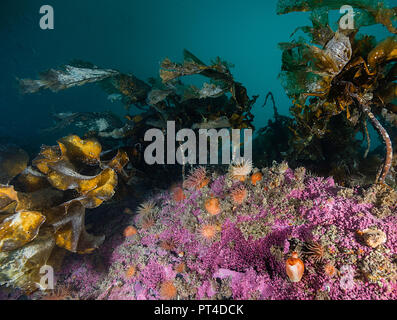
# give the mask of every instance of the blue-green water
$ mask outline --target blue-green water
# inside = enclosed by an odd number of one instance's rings
[[[125,112],[121,103],[110,103],[101,89],[93,84],[56,93],[46,92],[34,95],[20,95],[14,78],[36,78],[38,72],[67,63],[73,59],[88,60],[100,67],[117,69],[126,72],[131,72],[143,80],[158,75],[161,60],[166,57],[176,61],[182,61],[182,51],[185,47],[206,63],[218,56],[236,65],[232,70],[236,80],[243,83],[247,88],[250,96],[257,94],[261,95],[253,110],[256,117],[254,123],[256,127],[264,126],[272,115],[272,107],[261,108],[266,92],[273,91],[280,113],[287,114],[290,103],[277,77],[281,66],[281,52],[276,45],[280,42],[287,41],[297,26],[308,25],[308,14],[298,13],[281,16],[276,15],[276,0],[221,0],[217,1],[169,0],[165,1],[155,0],[119,0],[115,1],[101,0],[45,0],[2,1],[0,25],[0,66],[0,103],[2,111],[0,119],[0,136],[8,135],[18,139],[24,145],[28,144],[34,149],[42,143],[54,143],[57,137],[40,134],[38,129],[47,127],[52,124],[51,112],[98,111],[110,110],[122,116]],[[55,30],[41,30],[39,26],[39,8],[45,4],[53,5],[55,15]],[[382,26],[369,30],[381,39],[388,34]],[[332,15],[337,18],[338,12]]]

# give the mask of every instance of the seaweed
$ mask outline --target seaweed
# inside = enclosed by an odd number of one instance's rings
[[[279,0],[277,6],[277,14],[285,14],[299,11],[303,12],[319,10],[338,10],[347,4],[355,8],[355,27],[358,29],[364,26],[368,26],[376,24],[382,24],[391,32],[395,34],[397,33],[397,28],[393,25],[397,20],[397,7],[392,8],[385,4],[384,1],[372,0],[325,0],[321,1],[315,0]]]
[[[375,24],[384,24],[390,32],[397,33],[392,23],[396,20],[396,8],[390,8],[380,1],[289,1],[279,0],[278,5],[278,15],[296,11],[312,11],[311,19],[312,27],[302,28],[313,44],[309,44],[301,37],[288,43],[281,43],[280,47],[283,51],[280,78],[288,96],[292,99],[294,105],[290,109],[295,121],[291,129],[294,134],[291,143],[296,158],[316,160],[325,160],[324,153],[334,151],[333,146],[346,157],[352,147],[357,147],[355,136],[360,131],[367,136],[367,141],[370,142],[366,125],[368,119],[373,126],[386,146],[386,157],[376,177],[375,182],[384,183],[390,170],[393,157],[392,141],[382,123],[377,117],[382,115],[382,109],[395,114],[396,80],[397,36],[392,36],[378,43],[371,37],[357,35],[361,26]],[[337,9],[346,4],[353,6],[356,12],[354,30],[340,29],[334,32],[330,28],[328,18],[328,10]],[[331,121],[337,116],[340,121]]]
[[[87,233],[85,226],[85,219],[86,209],[96,208],[113,197],[118,181],[118,174],[125,175],[123,168],[129,160],[125,152],[120,150],[111,160],[103,161],[99,158],[103,147],[94,139],[83,140],[76,136],[71,135],[59,140],[57,146],[43,146],[38,156],[32,161],[30,166],[26,167],[28,161],[23,158],[24,170],[22,165],[18,170],[9,171],[14,173],[9,185],[0,184],[0,284],[19,288],[29,293],[39,289],[41,268],[48,263],[59,265],[65,250],[81,254],[92,253],[103,241],[105,236],[97,236]]]

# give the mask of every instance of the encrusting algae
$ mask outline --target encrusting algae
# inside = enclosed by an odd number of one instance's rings
[[[139,228],[139,237],[126,238],[121,244],[116,237],[107,244],[112,249],[108,257],[112,263],[108,272],[99,277],[86,278],[85,285],[86,295],[101,299],[105,288],[125,277],[126,265],[133,265],[139,271],[105,299],[252,299],[317,299],[321,296],[330,299],[395,299],[397,293],[394,289],[397,272],[396,203],[386,204],[393,214],[382,218],[375,217],[372,212],[378,207],[376,194],[370,196],[358,188],[350,189],[337,185],[332,178],[315,177],[301,168],[292,171],[284,162],[268,168],[253,170],[262,174],[262,181],[254,186],[251,182],[252,174],[243,182],[237,181],[249,191],[243,204],[236,207],[231,196],[235,182],[230,176],[207,172],[210,179],[208,186],[199,190],[183,190],[186,198],[178,202],[174,201],[172,191],[165,191],[153,197],[157,205],[156,219],[152,221],[152,228]],[[203,206],[207,199],[221,199],[222,211],[215,215],[209,214]],[[279,187],[265,191],[262,186],[268,184],[278,176]],[[80,279],[67,278],[66,283],[76,286]],[[187,225],[186,218],[191,216],[195,217],[195,223]],[[140,218],[139,214],[131,219],[130,224],[136,224]],[[389,189],[387,197],[393,198],[396,191]],[[214,194],[218,198],[208,198],[208,193]],[[78,262],[74,261],[69,267],[73,269]],[[361,230],[360,236],[355,230]]]

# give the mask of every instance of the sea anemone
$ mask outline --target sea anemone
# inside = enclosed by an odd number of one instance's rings
[[[137,214],[142,215],[146,215],[150,214],[153,210],[155,208],[156,204],[154,201],[146,201],[139,206],[137,210]]]
[[[245,200],[247,196],[247,192],[246,188],[242,185],[240,185],[232,190],[231,192],[231,196],[235,204],[242,204]]]
[[[206,186],[209,182],[210,181],[208,177],[207,176],[206,168],[201,166],[194,170],[184,182],[183,187],[190,190],[198,190]]]
[[[184,194],[183,189],[180,187],[174,187],[170,190],[172,191],[172,196],[174,201],[178,202],[182,201],[187,197]]]
[[[208,213],[212,215],[216,215],[220,213],[221,211],[221,209],[219,199],[215,198],[210,198],[205,201],[205,208]]]
[[[153,226],[155,225],[155,221],[152,215],[147,215],[149,216],[144,216],[139,220],[138,224],[141,228],[145,230],[149,229]]]
[[[126,278],[131,278],[135,276],[136,272],[136,268],[135,266],[131,266],[126,270],[125,274]]]
[[[176,247],[175,240],[174,242],[171,238],[171,240],[165,240],[160,242],[160,247],[165,250],[167,251],[171,251],[175,249]]]
[[[213,240],[215,237],[218,230],[217,226],[211,224],[207,224],[207,225],[202,226],[200,230],[200,233],[203,238],[207,240]]]
[[[263,177],[262,173],[258,171],[259,172],[254,173],[251,177],[251,182],[254,186],[258,183],[257,182],[261,181]]]
[[[123,213],[130,215],[134,214],[133,213],[133,211],[129,208],[125,208],[123,211]]]
[[[319,263],[323,262],[325,253],[324,247],[320,244],[316,242],[309,242],[307,243],[306,243],[303,249],[303,251],[304,255],[311,258],[315,263]]]
[[[177,290],[175,286],[172,281],[166,281],[162,283],[160,289],[160,295],[162,299],[167,300],[171,300],[175,298],[177,294]]]
[[[175,272],[180,273],[181,273],[185,272],[186,268],[186,264],[183,262],[179,263],[175,268]]]
[[[334,265],[329,263],[324,266],[324,271],[327,276],[332,277],[336,274],[336,267],[335,269]]]
[[[241,158],[237,160],[230,166],[229,170],[231,177],[235,180],[245,181],[246,177],[251,173],[252,169],[252,161],[249,159]]]
[[[125,237],[130,237],[136,234],[137,234],[137,229],[135,227],[131,226],[127,226],[124,230],[123,234],[124,234]]]

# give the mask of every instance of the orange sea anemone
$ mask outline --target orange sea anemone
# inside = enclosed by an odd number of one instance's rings
[[[263,177],[262,173],[258,171],[259,172],[254,173],[251,177],[251,182],[254,186],[258,183],[257,182],[261,181]]]
[[[329,263],[324,266],[324,270],[325,274],[329,276],[329,277],[333,277],[336,273],[336,269],[333,265]]]
[[[126,270],[125,274],[127,279],[128,278],[131,278],[135,276],[136,272],[136,268],[135,266],[131,266]]]
[[[127,226],[124,230],[124,236],[126,237],[130,237],[136,234],[137,234],[137,229],[135,227],[131,226]]]
[[[211,180],[207,177],[207,173],[205,168],[203,167],[198,167],[198,168],[194,170],[184,182],[183,187],[190,190],[198,190],[206,186],[210,181]]]
[[[170,300],[175,299],[177,294],[177,290],[175,286],[172,281],[166,281],[162,283],[160,289],[160,295],[162,299],[166,300]]]
[[[182,188],[180,187],[174,187],[170,190],[172,191],[172,196],[174,201],[179,202],[185,199],[186,197]]]
[[[212,215],[216,215],[220,213],[221,211],[219,199],[215,198],[210,198],[205,201],[205,208],[208,213]]]
[[[179,263],[175,268],[175,272],[180,273],[181,273],[185,272],[186,268],[186,264],[183,262]]]
[[[207,224],[207,225],[202,226],[200,230],[200,233],[204,239],[209,240],[210,240],[214,239],[218,230],[217,226],[211,224]]]
[[[242,204],[245,200],[247,196],[247,191],[244,186],[240,185],[242,186],[237,187],[231,191],[231,195],[233,200],[235,204]]]

